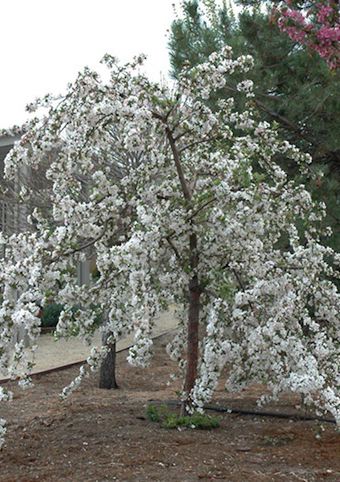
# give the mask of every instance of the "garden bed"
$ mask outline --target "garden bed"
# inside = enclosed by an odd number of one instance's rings
[[[145,414],[148,403],[163,404],[175,399],[179,384],[165,385],[174,368],[164,352],[166,336],[156,340],[156,355],[151,367],[145,370],[129,367],[125,361],[126,351],[118,355],[118,379],[121,389],[114,391],[98,390],[96,375],[87,380],[79,391],[75,392],[66,402],[59,402],[58,393],[77,373],[77,367],[36,377],[36,388],[24,393],[16,390],[15,400],[9,404],[1,404],[1,416],[8,419],[8,435],[4,449],[0,454],[0,481],[65,481],[69,482],[104,481],[173,481],[180,482],[221,480],[226,482],[269,481],[324,481],[335,482],[340,481],[340,437],[333,424],[310,421],[294,420],[298,399],[287,395],[281,401],[265,408],[273,412],[289,414],[292,418],[282,418],[237,414],[213,414],[221,416],[220,427],[211,431],[183,430],[168,430],[148,420]],[[212,404],[252,411],[257,409],[255,400],[265,389],[259,385],[235,394],[226,394],[221,385]]]

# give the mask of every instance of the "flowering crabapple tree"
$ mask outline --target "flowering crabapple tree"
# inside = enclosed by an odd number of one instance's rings
[[[280,2],[279,10],[278,23],[281,30],[287,33],[291,39],[300,43],[317,52],[326,61],[330,68],[334,70],[340,68],[340,3],[336,0],[321,0],[317,2],[309,2],[290,0]]]
[[[324,214],[324,206],[315,204],[303,185],[296,185],[275,162],[276,157],[294,160],[305,170],[310,158],[285,141],[280,141],[275,130],[267,123],[260,121],[252,103],[252,82],[244,78],[252,65],[252,57],[244,56],[234,59],[230,47],[225,47],[218,53],[213,53],[207,62],[182,73],[176,85],[171,87],[150,82],[140,71],[141,57],[123,67],[108,55],[103,58],[110,74],[106,80],[87,68],[81,73],[62,98],[47,97],[31,108],[46,107],[47,111],[30,122],[23,137],[6,159],[6,176],[10,178],[24,166],[38,170],[54,152],[45,176],[51,184],[49,213],[36,209],[30,217],[32,230],[3,239],[4,257],[1,263],[2,302],[0,324],[0,368],[14,378],[20,376],[20,385],[27,386],[40,330],[38,303],[44,305],[51,295],[64,306],[56,330],[58,337],[76,335],[91,343],[97,314],[108,313],[104,330],[111,333],[109,340],[116,340],[133,332],[135,340],[127,359],[133,365],[147,367],[152,355],[152,332],[156,315],[171,305],[176,305],[178,331],[166,349],[171,358],[177,361],[183,378],[182,411],[187,413],[202,409],[214,392],[223,368],[227,366],[226,388],[234,390],[254,381],[266,383],[275,398],[284,390],[302,393],[307,401],[330,412],[340,424],[339,369],[339,317],[340,297],[333,281],[340,256],[319,243],[318,226]],[[237,112],[232,98],[219,101],[217,108],[209,109],[209,102],[231,75],[240,79],[237,88],[244,101],[244,110]],[[87,286],[78,286],[74,269],[90,248],[95,254],[98,276]],[[106,344],[91,349],[91,354],[76,379],[62,391],[62,397],[69,395],[106,354]],[[115,171],[117,158],[133,152],[142,162],[128,164],[118,180]],[[13,344],[14,326],[25,327],[32,349],[25,351],[22,343]],[[9,399],[12,395],[2,389],[2,399]],[[13,300],[13,290],[17,290],[17,300]]]

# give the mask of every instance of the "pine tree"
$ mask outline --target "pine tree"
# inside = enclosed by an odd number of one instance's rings
[[[220,6],[214,1],[189,0],[183,3],[183,15],[172,23],[169,50],[173,76],[177,78],[186,64],[195,65],[207,59],[210,53],[225,44],[231,45],[236,53],[250,53],[255,59],[255,68],[250,77],[255,83],[255,102],[264,119],[271,122],[275,121],[282,136],[313,156],[313,163],[311,167],[315,172],[314,180],[307,184],[315,199],[325,202],[327,209],[326,224],[333,228],[333,236],[325,241],[335,248],[340,247],[340,101],[338,93],[340,89],[340,72],[331,72],[325,63],[316,53],[312,53],[294,42],[285,34],[280,31],[269,10],[260,9],[259,5],[266,2],[256,2],[257,6],[243,9],[237,20],[225,2]],[[235,97],[237,102],[236,81],[230,81],[227,87],[220,91],[220,97]],[[285,166],[292,177],[297,176],[295,167]]]

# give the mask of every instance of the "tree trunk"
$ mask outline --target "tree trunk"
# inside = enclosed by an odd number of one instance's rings
[[[192,403],[190,394],[194,386],[197,377],[198,355],[199,333],[200,296],[201,294],[201,289],[199,283],[198,275],[194,274],[189,284],[189,301],[188,324],[187,347],[187,362],[184,386],[184,391],[186,395],[186,399],[182,402],[181,411],[181,415],[186,415]],[[191,267],[195,273],[198,264],[197,245],[197,238],[195,233],[190,236],[191,263]]]
[[[109,332],[103,334],[102,341],[103,345],[107,344],[109,349],[109,350],[106,356],[103,360],[100,369],[99,384],[99,388],[110,389],[117,389],[118,387],[116,380],[115,372],[116,358],[116,343],[108,344],[107,343],[108,338],[112,334]]]
[[[192,405],[191,392],[195,383],[197,374],[198,356],[199,324],[200,302],[201,288],[197,271],[199,259],[197,247],[197,236],[193,229],[189,237],[190,267],[192,275],[189,285],[189,301],[188,324],[187,347],[187,362],[184,386],[185,399],[182,403],[181,408],[181,414],[184,415],[189,412]],[[186,181],[181,163],[180,154],[177,148],[173,132],[167,123],[167,117],[159,117],[166,125],[166,132],[172,152],[174,161],[184,197],[188,208],[191,206],[192,190],[188,185]],[[192,218],[190,222],[192,229],[194,224]],[[176,256],[178,255],[175,249]]]

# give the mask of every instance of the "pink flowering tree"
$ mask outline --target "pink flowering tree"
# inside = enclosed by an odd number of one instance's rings
[[[340,3],[335,0],[321,0],[317,2],[304,2],[292,0],[288,0],[284,2],[281,2],[277,12],[278,16],[278,22],[280,29],[288,34],[291,39],[300,43],[317,52],[327,63],[331,69],[338,69],[340,66]]]
[[[105,79],[86,68],[69,87],[64,97],[46,97],[31,107],[41,113],[26,126],[26,134],[6,158],[6,176],[13,179],[22,168],[45,172],[50,188],[50,210],[36,209],[29,218],[31,230],[1,239],[4,254],[0,269],[2,300],[0,312],[0,369],[24,386],[30,385],[30,372],[34,363],[34,348],[39,342],[40,325],[39,306],[47,303],[51,295],[64,306],[56,330],[58,336],[78,336],[93,345],[93,333],[98,313],[107,313],[107,323],[101,328],[111,335],[106,340],[109,344],[132,332],[136,338],[127,358],[132,365],[146,367],[152,356],[152,333],[156,315],[171,305],[176,307],[178,330],[167,348],[168,355],[177,362],[183,382],[181,400],[183,413],[201,410],[212,397],[225,366],[226,388],[236,390],[252,382],[266,383],[275,397],[285,390],[303,394],[306,401],[332,413],[340,424],[339,365],[340,296],[334,283],[340,258],[333,250],[320,245],[318,231],[325,207],[314,203],[303,185],[295,185],[275,161],[277,157],[296,162],[304,172],[311,159],[289,143],[279,139],[276,130],[260,120],[253,106],[253,83],[245,78],[252,65],[252,57],[244,56],[234,59],[230,47],[225,47],[221,52],[211,54],[207,62],[182,73],[176,85],[171,87],[150,82],[140,71],[141,58],[122,67],[110,55],[103,58],[109,72]],[[79,376],[63,389],[62,398],[67,397],[100,362],[107,352],[106,343],[93,347],[86,364],[80,368]],[[208,105],[231,76],[236,76],[238,94],[244,98],[244,110],[236,111],[233,98],[221,100],[213,111]],[[86,257],[89,249],[95,254],[98,276],[88,285],[79,286],[76,275],[76,265]],[[15,328],[25,330],[31,349],[13,340]],[[139,160],[128,162],[117,177],[116,166],[128,154]],[[0,398],[9,401],[12,394],[1,387]],[[23,201],[35,194],[25,188]],[[2,435],[6,425],[1,421]]]

